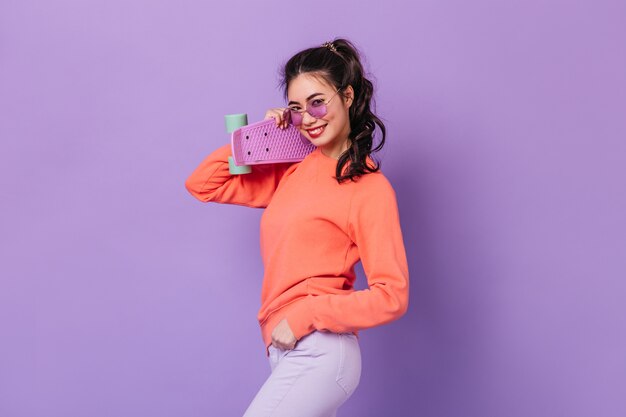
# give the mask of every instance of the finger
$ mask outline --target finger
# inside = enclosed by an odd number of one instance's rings
[[[277,121],[277,126],[282,129],[285,123],[285,120],[283,116],[283,111],[280,109],[276,109]]]
[[[283,123],[282,119],[282,115],[277,112],[273,113],[272,113],[269,118],[274,119],[275,123],[276,123],[276,127],[281,127],[282,123]]]
[[[277,112],[276,109],[271,109],[266,112],[265,119],[270,119],[274,118],[274,120],[277,116]]]
[[[281,122],[280,126],[283,130],[284,129],[288,127],[288,119],[284,116],[286,116],[285,113],[287,110],[286,108],[281,108],[280,110],[279,108],[281,118]]]
[[[285,350],[289,350],[293,349],[293,347],[286,343],[282,343],[280,344],[281,348],[281,349]]]
[[[276,341],[274,344],[280,349],[284,350],[288,350],[290,349],[289,344],[281,342]]]
[[[287,108],[273,108],[269,110],[266,113],[264,120],[275,119],[276,125],[280,128],[284,128],[288,127],[288,124],[284,117],[284,112]]]

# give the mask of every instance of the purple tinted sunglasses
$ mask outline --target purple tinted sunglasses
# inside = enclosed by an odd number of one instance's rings
[[[283,114],[283,119],[289,123],[295,126],[301,126],[303,118],[303,113],[306,112],[310,114],[313,118],[318,119],[326,115],[327,113],[327,106],[334,97],[342,89],[338,89],[328,101],[324,101],[324,99],[316,98],[309,101],[306,106],[306,110],[297,110],[290,108],[286,108]]]

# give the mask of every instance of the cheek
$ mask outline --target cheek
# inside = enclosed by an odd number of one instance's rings
[[[340,113],[342,114],[339,114],[334,117],[334,121],[337,126],[343,126],[348,120],[347,114]]]

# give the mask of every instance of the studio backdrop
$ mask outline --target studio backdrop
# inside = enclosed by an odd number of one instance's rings
[[[262,120],[267,109],[286,105],[279,87],[279,68],[295,52],[342,36],[359,47],[375,88],[375,109],[389,130],[385,147],[376,156],[396,193],[409,266],[411,289],[408,313],[396,322],[360,331],[363,365],[361,384],[338,414],[347,417],[616,417],[626,415],[626,308],[624,303],[626,268],[626,80],[626,7],[624,1],[395,1],[239,2],[116,0],[2,0],[0,8],[0,415],[8,417],[182,417],[241,416],[270,371],[257,320],[263,271],[259,248],[259,222],[263,209],[199,202],[186,191],[184,181],[207,155],[230,140],[224,125],[225,114],[247,113],[250,122]],[[357,289],[368,288],[363,269],[359,265]]]

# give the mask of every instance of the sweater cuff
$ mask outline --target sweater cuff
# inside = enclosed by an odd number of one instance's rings
[[[289,311],[286,317],[289,326],[297,340],[299,340],[308,334],[312,333],[315,329],[313,321],[314,314],[313,310],[312,295],[307,295],[305,298],[297,302],[295,306]]]

